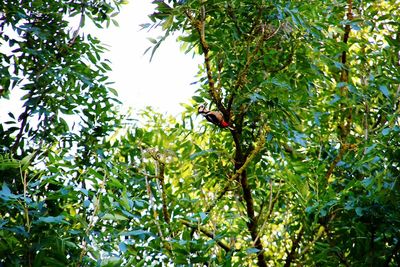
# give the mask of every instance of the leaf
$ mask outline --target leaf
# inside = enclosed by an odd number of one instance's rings
[[[105,214],[100,218],[104,220],[119,221],[123,221],[128,219],[128,218],[120,214],[114,213],[116,214],[107,213]]]
[[[156,44],[157,44],[157,40],[153,38],[149,37],[147,38],[151,43]]]
[[[139,26],[141,27],[141,31],[143,29],[146,29],[150,27],[152,25],[149,23],[142,23],[144,24],[139,24]]]
[[[382,131],[382,135],[386,136],[387,135],[391,132],[391,128],[384,128]]]
[[[203,222],[207,219],[208,215],[206,213],[202,212],[199,213],[202,223]]]
[[[124,192],[123,190],[122,195],[120,200],[120,204],[124,207],[123,208],[127,210],[131,210],[132,208],[133,203],[130,201],[125,190]]]
[[[118,91],[116,89],[112,88],[108,88],[111,93],[115,96],[118,96]]]
[[[172,24],[174,19],[174,15],[169,15],[167,19],[163,21],[165,22],[162,24],[162,28],[164,31],[168,29]]]
[[[378,144],[374,144],[366,148],[365,153],[365,154],[369,154],[377,145]]]
[[[38,220],[34,221],[33,223],[37,224],[41,223],[58,224],[62,223],[69,224],[68,222],[63,219],[66,218],[62,215],[60,215],[55,217],[53,216],[39,217]]]
[[[355,211],[358,217],[359,215],[361,217],[363,214],[363,208],[359,207],[358,206],[355,210]]]
[[[197,158],[198,157],[204,156],[204,155],[217,153],[219,151],[212,149],[208,149],[210,150],[203,150],[199,152],[193,154],[189,156],[190,160],[193,160]]]
[[[331,105],[335,103],[341,99],[340,96],[339,96],[336,94],[335,94],[333,99],[328,103],[331,104]]]
[[[89,174],[95,176],[97,179],[102,180],[103,180],[104,176],[104,175],[101,174],[92,168],[89,168],[88,171]]]
[[[104,62],[101,62],[101,65],[105,70],[110,71],[113,69],[106,63]]]
[[[91,63],[96,64],[97,63],[97,59],[96,58],[92,53],[88,53],[87,55],[89,60],[90,60]]]
[[[0,198],[4,200],[5,201],[7,201],[11,199],[15,199],[20,198],[18,197],[22,195],[18,195],[12,194],[12,193],[10,189],[5,182],[4,184],[3,182],[2,189],[0,192]]]
[[[114,187],[119,188],[125,188],[125,187],[118,179],[113,177],[109,177],[109,184]]]
[[[259,100],[265,100],[265,97],[257,93],[253,93],[250,97],[251,102],[254,103],[258,101]]]
[[[307,136],[305,134],[297,132],[298,131],[293,131],[294,135],[294,137],[293,141],[302,146],[305,147],[307,146],[305,138],[307,138]]]
[[[33,152],[24,157],[21,161],[21,166],[22,164],[21,168],[22,170],[26,170],[29,166],[33,158],[34,158],[36,154],[37,153]]]
[[[15,169],[19,168],[21,165],[20,161],[16,160],[10,156],[4,156],[2,157],[0,153],[0,171],[2,170]]]
[[[257,254],[260,250],[254,247],[246,249],[246,253],[249,254]]]
[[[114,26],[119,27],[119,24],[117,20],[113,19],[111,20],[114,25]]]
[[[7,229],[9,231],[28,238],[29,234],[25,229],[24,227],[20,226],[14,226],[16,227],[11,227]]]
[[[148,235],[153,235],[153,234],[147,231],[139,229],[140,230],[136,230],[125,232],[123,232],[119,235],[124,236],[131,236]]]
[[[205,102],[204,98],[203,98],[199,96],[192,96],[192,98],[195,102],[200,103],[204,103]]]
[[[379,89],[386,98],[390,98],[390,94],[386,85],[381,85],[380,84]]]
[[[364,187],[368,189],[371,184],[373,183],[373,179],[370,177],[366,178],[364,178],[361,182],[361,183]]]
[[[124,253],[127,251],[127,246],[124,242],[120,242],[122,243],[119,243],[118,248],[119,246],[120,251]]]

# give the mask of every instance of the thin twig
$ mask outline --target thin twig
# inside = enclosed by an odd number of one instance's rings
[[[290,252],[289,252],[285,262],[284,267],[289,267],[294,260],[295,260],[296,256],[296,251],[300,244],[300,242],[302,239],[304,231],[304,227],[302,225],[296,239],[294,240],[293,241],[292,246]]]
[[[269,205],[267,214],[264,219],[263,225],[259,228],[258,234],[256,239],[253,243],[259,239],[261,234],[266,226],[269,219],[271,215],[276,202],[277,202],[278,198],[280,194],[281,184],[281,180],[280,183],[279,188],[274,198],[272,198],[273,193],[272,189],[273,191],[272,181],[270,181],[270,190],[269,201]],[[260,213],[259,218],[261,215],[261,210]],[[257,222],[259,219],[258,217]]]
[[[181,219],[180,221],[185,225],[193,229],[194,230],[198,230],[202,233],[208,237],[212,239],[223,249],[227,252],[231,251],[231,247],[225,242],[223,240],[215,239],[215,234],[209,231],[203,227],[196,225],[193,224],[185,220]]]
[[[89,236],[89,234],[92,229],[95,225],[96,221],[95,218],[100,208],[100,202],[102,191],[105,187],[106,181],[106,174],[104,174],[102,182],[100,183],[100,187],[96,195],[96,200],[94,204],[94,208],[93,213],[90,219],[90,221],[85,231],[85,236]],[[83,238],[82,241],[82,250],[80,254],[79,259],[76,265],[78,267],[82,265],[83,258],[87,251],[87,245],[88,245],[85,238]]]
[[[159,223],[159,220],[157,211],[156,206],[154,202],[154,197],[151,190],[151,186],[148,178],[146,175],[145,179],[146,183],[146,187],[149,200],[150,207],[153,209],[153,219],[157,227],[161,240],[164,240],[163,231],[162,233],[161,227]]]

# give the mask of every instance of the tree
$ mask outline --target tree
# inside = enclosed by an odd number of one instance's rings
[[[0,2],[1,53],[0,58],[0,98],[9,98],[11,94],[22,94],[22,112],[18,114],[8,113],[9,119],[0,126],[0,174],[2,186],[0,193],[0,264],[8,266],[65,266],[69,264],[79,265],[94,261],[97,248],[91,248],[88,243],[94,243],[93,229],[102,185],[100,183],[107,173],[106,160],[103,150],[107,145],[101,141],[119,125],[119,117],[114,106],[119,103],[107,77],[107,72],[111,69],[108,62],[100,56],[105,49],[98,39],[82,31],[87,20],[99,27],[110,24],[122,1],[4,1]],[[7,110],[0,110],[7,116]]]
[[[224,114],[224,119],[234,125],[229,134],[218,132],[208,136],[210,144],[202,149],[201,157],[207,156],[207,162],[192,174],[201,176],[202,184],[190,188],[198,207],[190,212],[199,218],[182,222],[200,237],[188,236],[188,242],[205,244],[201,238],[210,237],[216,243],[212,250],[203,249],[200,257],[184,262],[191,263],[198,261],[244,265],[258,264],[258,266],[277,265],[395,265],[399,260],[399,245],[395,234],[399,225],[399,215],[395,207],[399,199],[397,178],[399,174],[399,167],[395,156],[398,139],[398,56],[399,50],[398,1],[381,2],[348,0],[325,3],[318,1],[298,2],[272,1],[155,1],[157,9],[151,17],[155,25],[161,25],[167,37],[171,32],[182,31],[180,38],[188,52],[197,50],[204,58],[204,68],[200,70],[200,88],[193,100],[199,103],[206,102]],[[232,155],[219,152],[220,157],[211,156],[217,151],[214,145],[225,151],[234,151]],[[163,40],[164,35],[154,47],[153,52]],[[208,164],[221,166],[216,170]],[[195,160],[194,166],[201,165]]]
[[[398,147],[399,117],[399,1],[255,1],[171,0],[154,2],[156,8],[145,28],[162,27],[166,35],[154,41],[151,57],[165,38],[177,31],[184,50],[200,54],[205,61],[198,74],[198,90],[180,119],[162,116],[149,109],[140,114],[141,124],[130,123],[123,126],[107,104],[102,104],[111,89],[100,85],[106,80],[97,56],[87,58],[94,65],[82,64],[83,73],[91,73],[93,65],[99,68],[91,78],[92,84],[100,86],[87,91],[94,94],[80,101],[79,92],[72,91],[71,107],[60,100],[51,110],[59,121],[64,110],[73,110],[82,116],[83,126],[75,131],[66,120],[61,129],[46,123],[44,110],[38,121],[47,127],[37,129],[23,125],[3,129],[1,143],[4,152],[0,164],[6,178],[0,193],[2,214],[0,226],[0,252],[4,262],[18,264],[144,266],[152,265],[243,266],[397,266],[400,261],[398,234],[400,228]],[[198,123],[195,117],[200,103],[222,114],[232,128],[220,128],[206,121]],[[26,106],[38,111],[24,114],[39,114],[46,97],[30,100]],[[71,81],[88,90],[86,76],[81,75]],[[43,88],[49,88],[59,75],[43,81]],[[25,75],[33,73],[25,67],[23,57],[17,56]],[[3,88],[8,88],[13,80],[10,74],[2,83]],[[93,49],[101,45],[93,39],[87,39],[93,46],[82,46]],[[52,101],[64,92],[55,86]],[[67,62],[63,74],[76,63]],[[56,63],[49,74],[61,71]],[[94,93],[102,91],[102,98]],[[89,106],[100,107],[92,111]]]

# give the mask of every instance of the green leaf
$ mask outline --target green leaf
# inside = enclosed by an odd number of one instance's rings
[[[104,175],[101,174],[92,168],[89,168],[88,171],[89,174],[94,176],[95,177],[100,180],[103,180],[104,179]]]
[[[11,156],[1,156],[1,153],[0,156],[0,171],[5,170],[12,169],[16,169],[20,168],[21,164],[20,161],[17,160],[12,158]]]
[[[34,152],[26,156],[21,160],[21,166],[22,164],[21,168],[22,170],[26,170],[29,166],[32,160],[36,155],[36,153]]]
[[[113,88],[109,88],[109,90],[114,96],[118,96],[118,91],[117,90]]]
[[[260,250],[254,247],[246,249],[246,253],[249,254],[255,254],[259,253]]]
[[[63,219],[66,218],[62,215],[60,215],[55,217],[53,216],[40,217],[35,221],[32,223],[37,224],[44,223],[55,224],[61,224],[59,223],[69,224],[68,222]]]
[[[0,198],[6,201],[13,199],[17,199],[21,196],[13,194],[12,193],[10,189],[7,185],[7,184],[3,182],[2,189],[0,192]]]
[[[387,87],[385,85],[381,85],[380,84],[379,89],[386,98],[390,98],[390,94]]]
[[[151,237],[152,233],[149,232],[144,230],[138,229],[140,230],[136,230],[125,232],[123,232],[119,235],[124,236],[136,236],[143,235],[141,236],[150,235]]]
[[[363,208],[359,207],[358,206],[355,210],[355,211],[358,217],[359,215],[361,217],[363,214]]]
[[[372,150],[373,152],[373,150],[377,145],[378,144],[374,144],[366,148],[365,153],[365,154],[369,154]]]
[[[149,37],[147,38],[151,43],[156,44],[157,44],[157,40],[153,38]]]
[[[219,151],[212,149],[208,149],[210,150],[203,150],[199,152],[197,152],[189,156],[191,160],[193,160],[197,158],[198,157],[200,157],[206,155],[213,154],[217,154],[218,152]]]
[[[119,221],[124,221],[128,219],[128,218],[122,215],[123,214],[112,213],[114,214],[108,213],[105,214],[100,218],[104,220]]]
[[[162,25],[162,29],[165,31],[166,29],[170,28],[173,22],[174,18],[174,16],[173,15],[169,15],[167,19],[166,19]]]
[[[204,98],[203,98],[199,96],[192,96],[192,98],[195,102],[200,103],[205,103],[205,102]]]
[[[385,136],[386,136],[391,132],[391,128],[384,128],[382,131],[382,135]]]
[[[119,27],[119,24],[117,20],[113,19],[111,20],[114,25],[114,26]]]

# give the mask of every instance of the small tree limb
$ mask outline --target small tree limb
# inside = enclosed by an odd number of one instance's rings
[[[183,220],[180,220],[182,223],[183,224],[194,230],[198,230],[199,231],[208,237],[212,239],[223,249],[227,252],[231,251],[231,247],[225,242],[222,240],[215,239],[215,235],[214,234],[203,227],[198,225],[193,224],[188,221],[181,219]]]

